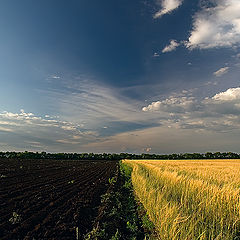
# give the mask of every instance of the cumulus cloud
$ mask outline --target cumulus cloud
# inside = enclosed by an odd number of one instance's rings
[[[220,77],[225,74],[229,71],[229,67],[223,67],[213,73],[216,77]]]
[[[153,18],[159,18],[166,14],[168,14],[172,12],[172,11],[176,9],[182,4],[183,0],[162,0],[160,3],[162,9],[157,12],[154,14]]]
[[[153,102],[147,106],[143,107],[142,111],[151,113],[152,112],[159,113],[161,123],[171,128],[194,129],[204,129],[216,131],[224,131],[232,129],[236,129],[240,128],[240,122],[239,118],[240,110],[240,87],[235,88],[230,88],[225,91],[218,93],[211,97],[207,97],[204,99],[198,99],[194,97],[190,97],[188,96],[184,97],[180,96],[176,97],[170,97],[164,100],[160,101]]]
[[[175,50],[180,44],[175,40],[171,40],[169,45],[166,46],[162,51],[162,53],[170,52]]]
[[[65,121],[62,121],[58,119],[49,119],[49,115],[47,119],[43,117],[37,116],[36,115],[32,113],[26,113],[24,109],[20,109],[20,113],[14,113],[6,111],[3,111],[0,115],[0,126],[4,126],[7,125],[13,129],[11,130],[16,130],[16,127],[28,127],[29,129],[35,127],[37,128],[42,127],[53,127],[66,130],[77,130],[78,126],[73,123]]]
[[[231,88],[224,92],[221,92],[215,95],[212,99],[219,101],[232,101],[236,100],[240,101],[240,87],[236,88]]]
[[[60,143],[73,144],[77,144],[84,143],[88,141],[95,140],[97,136],[96,132],[84,129],[81,125],[68,121],[63,121],[59,119],[50,116],[46,117],[37,116],[33,113],[26,112],[22,108],[19,113],[14,113],[6,111],[0,113],[0,131],[2,135],[7,134],[5,138],[2,138],[2,142],[6,141],[13,149],[22,149],[39,151],[48,149],[50,144],[53,150],[55,146],[58,151],[62,150],[64,146],[59,146]]]
[[[200,11],[195,14],[193,21],[193,28],[190,35],[189,39],[186,43],[186,47],[192,49],[196,48],[203,49],[218,47],[232,47],[240,45],[240,0],[220,0],[218,1],[211,1],[213,6],[207,6],[203,7]]]
[[[142,111],[146,112],[149,111],[158,111],[160,110],[166,112],[181,112],[190,111],[194,106],[195,101],[194,97],[171,97],[173,98],[164,99],[166,100],[153,102],[151,104],[147,106],[142,108]]]

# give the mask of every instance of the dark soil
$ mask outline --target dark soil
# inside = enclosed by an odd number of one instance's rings
[[[38,160],[0,160],[0,239],[59,239],[82,239],[83,235],[92,229],[92,223],[97,214],[97,210],[100,204],[100,196],[107,191],[109,180],[115,173],[117,166],[117,162],[103,161],[82,161]]]

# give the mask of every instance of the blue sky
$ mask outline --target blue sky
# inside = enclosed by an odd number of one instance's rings
[[[100,0],[58,0],[46,1],[15,0],[1,2],[0,13],[0,150],[64,152],[120,152],[124,151],[136,153],[146,152],[159,153],[186,152],[226,151],[239,152],[240,124],[240,4],[238,0],[199,1],[183,0],[124,0],[118,1]]]

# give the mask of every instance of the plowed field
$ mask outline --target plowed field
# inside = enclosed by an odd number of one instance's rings
[[[70,161],[48,160],[0,160],[0,239],[76,239],[77,231],[80,239],[87,232],[91,229],[93,220],[97,213],[97,209],[100,203],[100,196],[107,190],[108,184],[108,179],[114,175],[117,166],[117,162],[97,161]]]

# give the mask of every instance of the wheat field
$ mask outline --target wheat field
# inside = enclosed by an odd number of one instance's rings
[[[240,160],[124,160],[123,163],[132,167],[132,183],[136,196],[145,208],[150,219],[154,224],[156,228],[158,239],[165,240],[229,240],[238,239],[240,227]]]

